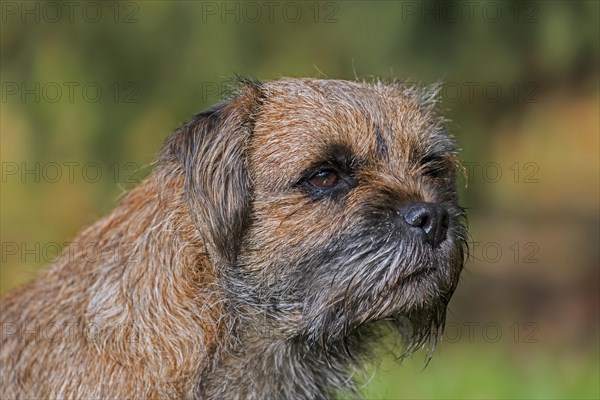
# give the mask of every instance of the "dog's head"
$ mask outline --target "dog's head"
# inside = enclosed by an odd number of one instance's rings
[[[261,315],[287,337],[298,337],[326,345],[341,341],[376,322],[385,320],[396,324],[409,341],[409,351],[437,335],[444,322],[446,306],[456,286],[463,263],[466,239],[462,209],[458,206],[455,185],[459,165],[454,144],[434,110],[435,94],[430,90],[402,83],[362,83],[332,80],[288,79],[268,83],[244,82],[236,97],[194,117],[169,139],[164,154],[181,161],[185,174],[189,208],[223,284],[230,292],[232,301]]]

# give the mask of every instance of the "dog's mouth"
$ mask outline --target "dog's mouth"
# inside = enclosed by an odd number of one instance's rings
[[[405,337],[407,352],[411,351],[441,331],[444,321],[446,307],[456,287],[464,260],[465,246],[461,233],[462,226],[449,229],[446,239],[435,247],[417,241],[410,237],[394,237],[372,234],[340,241],[343,245],[327,256],[319,258],[324,262],[313,272],[313,276],[305,290],[303,318],[305,322],[304,328],[307,335],[320,343],[339,340],[365,330],[374,329],[384,321],[392,325]],[[374,242],[373,237],[381,238],[379,242]],[[315,265],[312,261],[307,264]]]

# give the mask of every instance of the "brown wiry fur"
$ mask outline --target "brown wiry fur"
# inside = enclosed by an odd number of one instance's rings
[[[298,79],[288,79],[269,83],[245,82],[235,98],[193,118],[167,140],[155,171],[140,185],[129,193],[110,214],[82,232],[59,260],[32,283],[7,295],[1,302],[0,397],[7,398],[325,398],[341,390],[354,391],[351,372],[368,353],[366,345],[388,320],[405,336],[408,353],[440,334],[446,305],[455,288],[462,265],[465,235],[454,187],[457,163],[454,148],[433,108],[433,94],[410,85]],[[443,205],[451,217],[446,239],[436,248],[428,247],[391,223],[398,207],[419,201]],[[348,163],[356,186],[337,197],[315,198],[303,188],[302,172],[329,161],[330,152],[350,152]],[[424,277],[414,273],[427,267]]]

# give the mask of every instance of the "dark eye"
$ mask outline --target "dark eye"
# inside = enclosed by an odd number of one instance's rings
[[[346,194],[352,189],[357,186],[357,180],[351,175],[338,169],[326,166],[322,166],[312,168],[304,172],[303,177],[296,185],[300,190],[314,201],[327,197],[335,199],[339,199]]]
[[[334,171],[330,169],[326,169],[318,172],[310,177],[308,181],[313,185],[325,189],[334,187],[338,183],[340,179],[339,175]]]

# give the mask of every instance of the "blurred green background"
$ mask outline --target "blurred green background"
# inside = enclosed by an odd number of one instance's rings
[[[468,208],[473,244],[464,275],[450,306],[447,332],[428,367],[423,370],[426,353],[419,353],[399,365],[389,358],[367,371],[364,398],[480,399],[485,398],[554,399],[599,398],[599,238],[599,123],[600,11],[598,1],[471,2],[361,1],[333,2],[202,2],[198,1],[98,2],[41,2],[3,1],[1,19],[1,243],[0,294],[31,279],[85,226],[110,210],[124,192],[145,176],[163,140],[182,121],[218,100],[235,73],[268,81],[285,75],[358,79],[406,77],[428,83],[442,80],[442,108],[451,121],[449,127],[459,142],[468,175],[460,184],[463,204]]]

